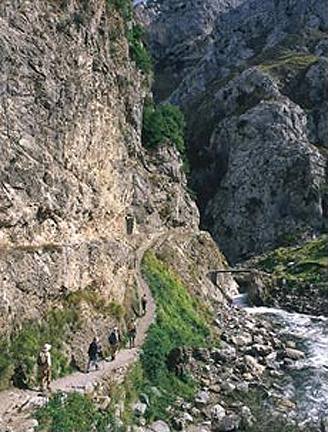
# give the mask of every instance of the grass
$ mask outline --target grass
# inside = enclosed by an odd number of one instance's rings
[[[151,405],[147,412],[147,418],[151,420],[159,418],[167,418],[166,408],[173,403],[178,396],[187,399],[191,398],[197,389],[197,385],[189,376],[179,379],[167,369],[166,360],[168,353],[175,347],[181,346],[190,347],[203,347],[208,345],[211,338],[209,323],[210,319],[208,311],[202,307],[200,301],[192,297],[177,275],[152,253],[147,253],[143,261],[142,268],[144,276],[152,291],[157,307],[156,311],[157,315],[156,323],[151,326],[146,339],[138,368],[135,372],[134,389],[138,393],[142,392],[150,395]],[[154,387],[158,390],[154,393]]]
[[[300,52],[290,51],[286,51],[277,57],[276,57],[259,64],[260,69],[264,72],[268,72],[278,78],[283,78],[286,76],[286,72],[290,71],[295,72],[301,72],[305,70],[318,61],[318,57],[314,55]]]
[[[83,302],[88,304],[90,306],[97,312],[102,315],[107,316],[111,316],[118,321],[124,317],[125,313],[125,308],[120,304],[114,301],[106,302],[102,295],[95,290],[91,285],[82,290],[79,290],[68,294],[66,298],[66,303],[70,306],[68,307],[78,308]]]
[[[50,311],[44,319],[40,322],[32,321],[25,323],[22,330],[12,335],[7,339],[3,339],[0,343],[0,389],[7,388],[10,384],[10,379],[13,377],[15,368],[22,366],[27,377],[29,385],[35,384],[37,379],[36,374],[36,361],[39,351],[46,342],[52,344],[52,373],[54,378],[64,375],[72,371],[70,364],[70,360],[65,353],[64,347],[64,342],[68,334],[79,326],[78,316],[76,311],[72,308],[67,309],[58,309]]]
[[[297,247],[284,247],[276,250],[261,258],[257,264],[260,269],[270,272],[279,279],[285,279],[289,288],[297,288],[300,282],[307,284],[318,284],[326,282],[328,273],[328,237],[324,235],[315,240],[309,241],[302,245]]]
[[[47,405],[39,409],[36,413],[36,418],[40,424],[36,431],[43,432],[89,432],[93,431],[102,432],[106,432],[110,430],[113,432],[118,432],[120,429],[114,421],[113,417],[110,412],[100,411],[92,401],[92,400],[85,396],[77,393],[66,395],[58,393],[52,397]]]
[[[139,25],[133,25],[131,29],[127,33],[129,44],[129,50],[131,59],[135,62],[137,66],[143,73],[148,74],[152,73],[153,67],[153,63],[152,58],[148,50],[144,44],[143,39],[144,33],[144,29]]]
[[[133,16],[132,3],[130,0],[107,0],[107,4],[110,10],[113,9],[119,12],[119,13],[123,19],[123,20],[127,22],[132,20]]]

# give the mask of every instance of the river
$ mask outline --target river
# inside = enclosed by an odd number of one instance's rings
[[[319,317],[287,312],[281,309],[265,307],[249,307],[247,304],[247,298],[245,294],[240,294],[234,298],[234,305],[244,308],[248,313],[264,316],[262,317],[274,324],[280,334],[287,339],[293,340],[297,340],[297,345],[305,354],[305,358],[296,362],[296,364],[282,380],[281,385],[287,398],[295,402],[297,407],[297,417],[307,423],[307,421],[317,423],[320,418],[327,416],[328,408],[328,318],[319,316]]]

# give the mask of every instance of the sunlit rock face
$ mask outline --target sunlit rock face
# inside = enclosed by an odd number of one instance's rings
[[[236,286],[231,276],[226,274],[219,284],[207,277],[208,270],[226,268],[227,263],[209,235],[199,231],[199,212],[188,191],[182,160],[172,143],[166,143],[148,152],[141,144],[144,99],[150,99],[150,77],[142,73],[130,58],[126,32],[127,26],[118,12],[109,8],[108,0],[93,0],[88,2],[37,0],[2,2],[0,6],[0,47],[1,52],[0,79],[0,136],[1,140],[0,205],[0,342],[7,341],[24,334],[37,352],[40,342],[35,329],[49,324],[52,334],[58,328],[64,328],[64,334],[54,334],[60,341],[62,361],[84,368],[88,345],[96,333],[106,347],[109,328],[115,323],[124,331],[127,321],[138,312],[143,289],[140,283],[140,263],[146,250],[155,246],[154,239],[169,249],[173,263],[180,262],[188,289],[203,297],[210,305],[215,301],[225,302]],[[9,375],[2,378],[1,386],[9,385]],[[188,276],[188,268],[195,269],[194,279]]]
[[[1,326],[3,332],[10,332],[28,319],[37,319],[55,306],[64,307],[69,292],[91,290],[105,302],[116,302],[128,310],[135,284],[134,278],[135,250],[147,234],[187,224],[190,229],[197,229],[199,221],[196,205],[185,191],[186,181],[181,165],[181,160],[173,148],[161,148],[148,155],[141,146],[142,112],[144,99],[149,92],[148,82],[130,59],[123,21],[118,13],[109,12],[106,0],[53,2],[41,1],[2,2],[0,8],[1,29],[0,106],[1,171],[0,176],[0,268]],[[102,326],[107,329],[114,316],[106,316]],[[127,221],[131,216],[134,222],[133,232],[129,232]],[[90,328],[99,326],[88,312],[91,321]]]

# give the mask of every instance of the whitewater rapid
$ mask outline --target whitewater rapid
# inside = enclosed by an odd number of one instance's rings
[[[305,421],[317,421],[328,413],[328,318],[320,316],[312,316],[296,313],[287,312],[281,309],[265,307],[251,307],[247,306],[247,296],[244,294],[240,294],[234,298],[234,305],[242,308],[250,314],[261,315],[264,319],[269,321],[275,325],[281,335],[296,341],[298,346],[305,354],[305,358],[298,361],[295,366],[286,375],[282,380],[281,385],[283,386],[286,397],[296,402],[297,410],[297,416]]]

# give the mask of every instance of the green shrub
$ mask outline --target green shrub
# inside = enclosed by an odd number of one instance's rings
[[[172,143],[183,156],[185,153],[185,145],[184,138],[185,124],[184,115],[178,107],[170,104],[165,104],[157,107],[150,105],[146,105],[144,111],[143,124],[142,139],[143,145],[147,148],[151,149],[167,142]]]
[[[210,334],[204,315],[197,303],[190,295],[187,290],[177,276],[172,273],[165,265],[152,254],[147,254],[144,261],[143,270],[148,283],[152,290],[157,306],[157,322],[151,328],[143,350],[143,365],[147,377],[155,383],[160,383],[162,378],[161,375],[163,371],[166,373],[165,361],[167,355],[171,349],[177,346],[204,346]]]
[[[143,42],[143,38],[144,32],[143,28],[139,25],[133,25],[132,29],[128,31],[127,35],[129,43],[129,50],[131,59],[135,62],[138,68],[143,72],[147,74],[152,72],[153,66],[151,55],[145,46]]]
[[[54,395],[46,406],[39,409],[36,413],[36,417],[39,423],[38,431],[43,432],[88,432],[92,431],[103,432],[110,430],[113,432],[119,431],[119,428],[116,426],[110,413],[100,411],[90,399],[83,395],[76,393],[66,395],[58,393]]]

